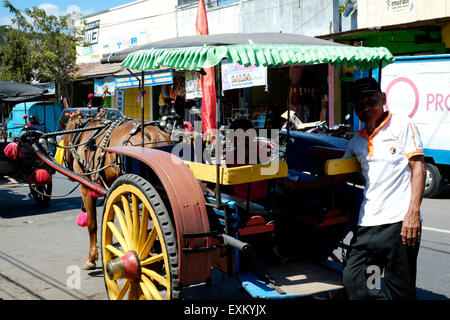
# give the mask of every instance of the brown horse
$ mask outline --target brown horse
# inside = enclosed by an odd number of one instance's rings
[[[127,145],[138,146],[142,144],[142,134],[139,120],[121,120],[107,124],[107,122],[97,119],[90,121],[80,119],[71,121],[67,125],[66,130],[74,129],[81,126],[86,128],[105,125],[104,129],[93,130],[82,132],[76,137],[77,133],[66,134],[64,137],[64,146],[76,145],[80,145],[71,149],[66,149],[64,155],[64,161],[67,168],[78,174],[87,175],[86,178],[107,188],[109,188],[122,172],[120,167],[117,162],[117,155],[102,151],[104,147],[109,147]],[[81,194],[83,206],[87,214],[87,225],[89,234],[90,242],[89,256],[84,269],[94,269],[98,260],[97,237],[96,200],[93,194],[90,195],[88,187],[81,185]],[[171,143],[168,134],[156,127],[149,125],[145,125],[145,131],[144,140],[145,146],[152,147],[166,145]],[[86,143],[89,139],[91,143]]]

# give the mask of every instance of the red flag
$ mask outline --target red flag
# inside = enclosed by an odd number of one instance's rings
[[[216,129],[216,100],[215,77],[214,66],[209,68],[203,68],[206,73],[206,76],[201,75],[202,97],[202,127],[205,134],[209,133],[211,129]],[[209,35],[208,27],[207,16],[205,5],[203,0],[199,0],[199,2],[196,20],[196,33],[200,35]]]
[[[199,2],[196,20],[196,33],[199,35],[208,35],[209,33],[208,28],[207,15],[205,5],[203,0],[199,0]]]

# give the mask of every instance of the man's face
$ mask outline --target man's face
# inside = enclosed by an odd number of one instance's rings
[[[381,118],[384,112],[383,106],[386,102],[386,97],[384,93],[380,93],[374,92],[374,93],[359,99],[355,101],[355,111],[358,116],[362,122],[367,123],[372,121],[376,121]]]

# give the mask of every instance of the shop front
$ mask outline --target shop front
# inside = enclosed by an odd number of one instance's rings
[[[245,117],[251,120],[256,128],[280,128],[285,120],[281,115],[287,111],[289,105],[294,115],[304,123],[328,120],[329,107],[328,100],[330,89],[327,80],[329,69],[328,64],[282,66],[276,67],[244,67],[233,63],[235,70],[229,67],[224,68],[222,63],[222,113],[225,124],[229,124],[235,117]],[[260,79],[259,83],[254,79]],[[231,86],[233,82],[238,84]]]

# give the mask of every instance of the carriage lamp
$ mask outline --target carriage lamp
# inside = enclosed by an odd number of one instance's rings
[[[117,280],[123,278],[133,281],[137,280],[140,276],[140,261],[136,252],[134,251],[128,251],[124,256],[108,261],[106,265],[106,272],[110,280]]]

